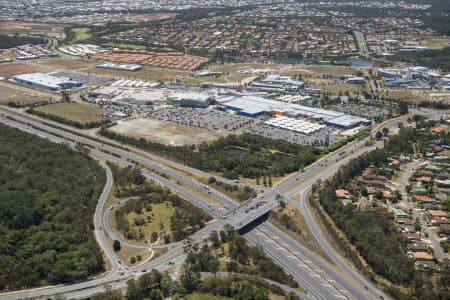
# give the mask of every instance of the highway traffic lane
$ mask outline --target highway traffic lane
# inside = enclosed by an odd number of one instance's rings
[[[119,149],[83,136],[76,135],[70,132],[66,131],[43,124],[37,121],[28,119],[18,115],[14,115],[13,117],[21,122],[28,123],[40,128],[48,132],[65,137],[69,139],[89,145],[98,149],[106,150],[110,153],[121,156],[127,160],[133,161],[148,168],[156,170],[169,176],[179,181],[183,182],[204,193],[205,193],[204,185],[186,176],[180,174],[170,168],[168,168],[148,159],[146,159],[122,149]],[[230,208],[234,207],[235,203],[231,198],[212,188],[209,188],[209,195]]]
[[[107,240],[103,230],[102,229],[103,220],[102,215],[105,204],[111,192],[113,183],[113,176],[111,171],[109,167],[102,161],[98,161],[101,167],[105,168],[106,174],[106,183],[98,202],[96,206],[94,217],[94,232],[97,242],[111,264],[111,268],[110,272],[114,273],[118,271],[119,268],[118,261],[119,260],[114,250],[110,245]]]
[[[318,255],[307,248],[282,231],[272,224],[265,221],[258,229],[266,234],[266,235],[274,237],[280,244],[290,249],[295,256],[300,258],[308,264],[311,264],[312,268],[320,273],[321,276],[327,280],[330,284],[334,286],[340,291],[347,295],[351,295],[356,299],[363,299],[367,297],[366,291],[353,282],[351,283],[344,277],[341,271]],[[327,249],[324,250],[328,253]]]
[[[338,290],[324,280],[318,272],[311,268],[279,244],[271,237],[269,237],[258,230],[254,230],[245,234],[245,237],[252,242],[261,246],[268,255],[270,257],[287,271],[287,273],[292,275],[296,281],[300,283],[302,287],[306,289],[308,294],[309,294],[316,299],[326,299],[332,296],[337,295],[347,298]]]
[[[155,263],[154,261],[152,264]],[[114,157],[115,156],[111,157],[114,158]],[[273,195],[273,192],[272,193]],[[206,237],[206,236],[205,235],[205,237]],[[169,252],[169,254],[170,254],[170,253]]]

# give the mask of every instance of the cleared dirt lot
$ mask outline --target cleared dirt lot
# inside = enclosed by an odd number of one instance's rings
[[[39,66],[23,63],[2,63],[4,64],[0,64],[0,77],[8,78],[17,75],[27,73],[42,72],[47,71],[50,69],[44,66]]]
[[[106,119],[101,116],[105,111],[102,109],[91,105],[78,103],[58,103],[56,104],[46,105],[35,108],[35,110],[53,115],[59,116],[77,122],[84,123],[100,121]]]
[[[35,64],[55,69],[70,70],[87,73],[117,77],[130,77],[153,81],[168,81],[176,79],[179,76],[189,74],[187,71],[173,70],[146,66],[141,70],[134,72],[110,70],[98,68],[95,66],[103,62],[99,61],[81,59],[52,58],[48,59],[35,61]]]
[[[118,121],[116,126],[109,129],[113,131],[125,135],[138,138],[144,138],[150,141],[162,143],[169,145],[179,146],[189,144],[196,144],[204,142],[212,141],[218,138],[218,137],[226,135],[226,133],[212,132],[202,129],[187,127],[172,123],[148,119],[136,119],[129,121]]]
[[[31,22],[11,21],[0,22],[0,31],[3,33],[31,33],[35,32],[54,33],[62,33],[67,25],[48,23]]]
[[[6,104],[10,102],[17,103],[21,105],[27,105],[41,102],[50,100],[53,95],[20,87],[17,87],[13,85],[8,85],[0,81],[0,104]]]

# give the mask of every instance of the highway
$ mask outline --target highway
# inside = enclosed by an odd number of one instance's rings
[[[122,278],[116,273],[106,277],[74,285],[65,286],[61,288],[40,290],[31,292],[32,296],[47,295],[56,291],[65,295],[71,295],[79,297],[92,292],[99,291],[99,285],[110,284],[118,280],[125,280],[134,274],[128,274]],[[140,270],[160,267],[160,264],[183,255],[182,245],[178,244],[162,256],[143,265],[137,270],[138,274]],[[218,218],[216,222],[210,224],[190,237],[194,240],[200,241],[207,237],[213,230],[220,230],[228,220],[222,218]],[[308,292],[315,292],[318,296],[321,294],[315,291],[323,288],[314,277],[308,277],[305,275],[314,273],[315,271],[309,268],[305,270],[296,270],[296,272],[290,272],[297,278],[307,277],[309,287]],[[64,142],[64,139],[53,136],[45,132],[41,132],[36,129],[26,125],[10,121],[10,120],[1,119],[0,121],[6,122],[11,126],[19,127],[19,129],[43,136],[59,142]],[[245,205],[230,213],[230,221],[245,220],[249,219],[247,214],[244,210]],[[109,160],[113,161],[122,165],[130,163],[115,156],[94,150],[91,150],[91,154],[97,155]],[[208,207],[207,202],[200,198],[196,204],[203,208]],[[15,299],[20,298],[24,294],[19,292],[18,294],[10,295],[6,299]],[[273,197],[265,196],[261,198],[267,197],[265,201],[270,201],[273,203],[275,192],[268,192]],[[282,259],[274,257],[277,262],[282,263]],[[146,176],[157,176],[152,173],[147,173]],[[174,184],[163,177],[160,178],[167,180],[167,183]],[[215,213],[216,217],[220,217],[220,213]],[[189,198],[192,202],[192,198],[188,193]],[[321,296],[316,299],[323,299]],[[335,294],[340,293],[336,290]],[[175,189],[178,187],[170,187]]]
[[[275,187],[256,198],[236,208],[236,204],[231,199],[216,191],[209,189],[210,195],[219,201],[224,208],[220,211],[218,207],[213,211],[211,205],[201,198],[169,180],[146,169],[142,172],[147,176],[164,185],[169,185],[174,190],[215,216],[218,219],[193,235],[192,239],[200,241],[207,237],[213,230],[220,230],[226,222],[238,228],[244,227],[265,211],[269,210],[276,205],[276,197],[279,193],[287,191],[291,195],[302,193],[302,200],[299,204],[307,215],[308,210],[304,203],[305,191],[316,181],[319,174],[323,179],[329,176],[345,161],[340,158],[342,151],[320,160],[304,171],[295,174]],[[370,286],[364,280],[362,285],[353,288],[353,284],[343,279],[342,274],[332,272],[320,263],[328,263],[307,259],[310,263],[305,261],[304,256],[300,257],[293,255],[296,260],[303,261],[304,267],[292,269],[291,263],[285,261],[287,257],[285,253],[276,250],[284,250],[271,248],[271,244],[277,243],[273,236],[281,236],[280,231],[272,226],[263,225],[259,226],[270,232],[263,241],[259,240],[270,255],[291,274],[305,284],[311,294],[315,298],[322,299],[336,295],[351,299],[366,299],[362,286]],[[91,150],[91,154],[98,155],[103,158],[124,164],[128,164],[132,161],[151,170],[156,170],[197,189],[205,193],[205,186],[175,171],[124,150],[111,146],[30,120],[14,114],[14,118],[26,123],[32,123],[36,128],[2,118],[0,121],[9,125],[50,139],[54,141],[67,143],[67,138],[76,141],[81,142],[103,151]],[[1,299],[17,299],[29,296],[52,295],[62,293],[78,298],[96,291],[101,291],[101,286],[107,283],[119,287],[126,279],[137,275],[141,269],[163,268],[168,260],[182,261],[183,253],[182,244],[175,244],[173,248],[163,255],[143,265],[137,270],[132,270],[124,276],[113,274],[81,283],[59,287],[52,287],[29,291],[20,291],[13,294],[2,294]],[[302,255],[317,256],[294,241],[285,240],[285,245],[291,245],[292,249],[302,249],[295,251]],[[261,234],[266,234],[258,228],[244,235],[251,241],[257,241]],[[353,270],[342,259],[336,261],[345,263],[340,268],[350,275],[356,274],[363,278]],[[359,148],[365,141],[361,141],[343,148],[348,153]],[[318,237],[323,239],[319,231],[314,230],[315,222],[312,217],[309,226]],[[324,239],[323,249],[332,249]],[[225,209],[234,208],[230,212],[225,214]],[[323,276],[317,274],[318,270],[324,272]],[[320,279],[314,278],[311,274],[319,275]],[[250,209],[260,203],[264,203],[256,208]],[[115,155],[104,153],[105,150]],[[335,165],[337,159],[341,163]],[[57,135],[48,134],[47,131]],[[96,220],[97,229],[99,224]]]

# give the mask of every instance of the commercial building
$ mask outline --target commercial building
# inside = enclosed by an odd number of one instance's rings
[[[13,77],[12,76],[12,80],[18,83],[40,89],[52,91],[58,91],[69,90],[74,88],[78,88],[82,86],[82,83],[74,80],[71,78],[62,77],[58,77],[43,73],[30,73],[28,74],[17,75]]]
[[[327,120],[325,120],[325,124],[342,129],[346,129],[353,128],[359,126],[366,126],[371,124],[371,121],[367,119],[355,116],[349,115],[343,115],[338,117]]]
[[[172,94],[169,98],[172,102],[174,106],[186,107],[203,108],[207,107],[211,98],[211,96],[207,94],[194,92],[178,92],[180,93],[176,93]]]
[[[265,124],[280,128],[289,130],[305,134],[310,134],[320,130],[327,126],[310,122],[304,120],[291,118],[281,116],[283,117],[278,117],[267,120]]]
[[[303,82],[295,80],[288,76],[270,75],[265,78],[254,82],[250,85],[250,89],[255,91],[276,92],[287,92],[298,91],[305,86]]]
[[[125,71],[137,71],[142,69],[142,66],[137,64],[118,64],[107,62],[109,63],[100,64],[95,67],[101,68],[114,70]]]
[[[365,84],[366,82],[364,77],[350,77],[346,79],[345,82],[351,84]]]
[[[341,128],[348,129],[363,125],[370,125],[370,120],[354,116],[344,114],[344,113],[295,104],[278,101],[256,96],[242,95],[232,95],[230,96],[224,96],[217,99],[218,102],[222,108],[231,110],[248,117],[256,117],[268,112],[274,113],[275,115],[307,120],[316,122],[320,121],[324,121],[326,125]]]

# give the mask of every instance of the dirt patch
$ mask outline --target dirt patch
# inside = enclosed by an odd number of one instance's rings
[[[64,32],[64,29],[67,25],[51,23],[29,22],[12,21],[5,21],[0,23],[0,31],[3,33],[33,33],[37,32],[42,33],[60,33]]]
[[[61,58],[52,58],[48,59],[34,61],[35,65],[40,65],[46,68],[52,69],[71,70],[85,73],[116,77],[130,77],[152,81],[170,81],[175,79],[180,76],[189,74],[189,72],[177,70],[160,68],[156,67],[144,66],[141,70],[134,72],[113,70],[97,68],[96,66],[102,62],[98,61],[76,58],[71,59]]]
[[[0,76],[6,78],[8,78],[21,74],[39,72],[49,71],[50,69],[51,68],[42,67],[29,64],[21,63],[3,63],[5,64],[0,64]]]
[[[14,86],[15,85],[7,85],[0,82],[0,104],[6,104],[11,102],[16,103],[20,105],[28,105],[37,103],[47,101],[51,99],[53,95],[40,92],[32,90]]]
[[[52,69],[56,69],[54,68],[61,69],[81,71],[86,71],[88,68],[93,67],[97,64],[96,62],[83,59],[76,58],[72,59],[60,58],[49,58],[51,59],[36,60],[33,65],[40,65],[44,66],[49,67]]]
[[[139,255],[143,258],[142,259],[141,261],[136,263],[135,265],[145,261],[149,259],[152,253],[152,251],[139,248],[133,248],[122,245],[121,246],[121,250],[117,252],[116,253],[123,265],[121,266],[125,265],[129,267],[134,265],[130,262],[131,257]],[[108,241],[112,248],[113,241],[109,238],[108,237]],[[121,267],[118,271],[123,271],[123,267]],[[154,254],[153,259],[155,256]]]
[[[168,145],[179,146],[189,144],[198,144],[203,142],[207,142],[215,140],[219,137],[227,134],[216,132],[212,132],[201,129],[188,127],[172,123],[148,119],[135,119],[137,120],[125,121],[118,121],[116,126],[112,127],[111,130],[118,133],[133,137],[141,138],[141,137],[153,142],[163,143]]]
[[[152,21],[170,19],[175,17],[178,15],[175,13],[150,13],[148,14],[139,14],[132,16],[132,18],[137,20],[145,22]]]

